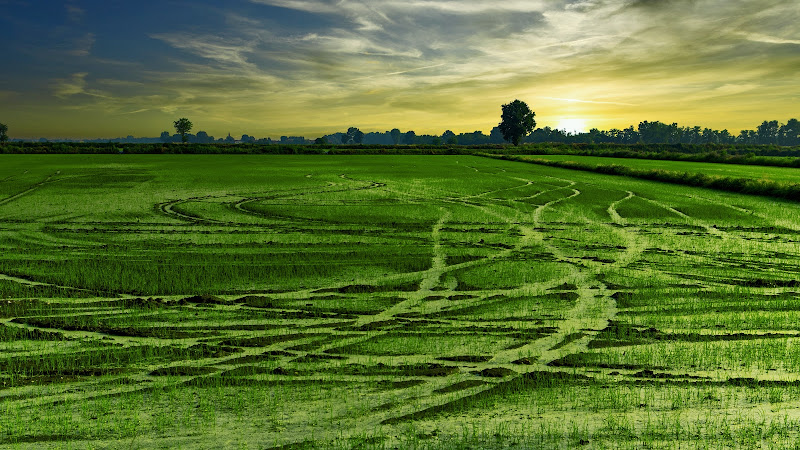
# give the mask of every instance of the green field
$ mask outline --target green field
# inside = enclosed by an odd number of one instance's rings
[[[739,178],[748,178],[765,180],[777,182],[800,183],[800,169],[791,167],[775,167],[752,165],[729,164],[643,159],[602,157],[588,156],[558,155],[537,155],[536,158],[557,161],[573,161],[581,163],[604,165],[615,164],[638,169],[651,170],[664,170],[680,172],[699,173],[711,176]]]
[[[796,447],[800,442],[800,218],[797,203],[600,174],[469,156],[47,155],[0,155],[0,444],[24,448],[273,448],[665,448]],[[787,182],[792,169],[687,164],[687,170],[742,170]]]

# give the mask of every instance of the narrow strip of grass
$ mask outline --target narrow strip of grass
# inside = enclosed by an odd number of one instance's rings
[[[570,169],[593,172],[611,175],[619,175],[648,180],[706,188],[746,194],[757,195],[800,201],[800,184],[779,182],[757,179],[712,176],[700,173],[672,171],[657,169],[639,169],[613,164],[589,164],[570,161],[556,161],[533,157],[504,155],[478,154],[478,156]]]

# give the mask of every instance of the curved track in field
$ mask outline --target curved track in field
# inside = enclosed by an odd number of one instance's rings
[[[25,410],[149,393],[167,384],[183,392],[202,392],[203,387],[307,388],[341,384],[368,385],[368,408],[353,412],[340,405],[329,405],[311,434],[319,445],[357,435],[358,430],[400,426],[453,405],[477,400],[497,387],[540,373],[557,373],[602,379],[612,372],[609,368],[564,366],[557,363],[593,350],[597,340],[608,340],[608,329],[620,319],[619,294],[636,293],[638,289],[607,282],[607,273],[666,270],[646,260],[660,243],[640,222],[620,212],[631,202],[646,202],[689,224],[670,225],[675,233],[696,233],[699,239],[736,241],[739,236],[634,190],[616,189],[600,205],[587,195],[596,187],[585,181],[553,177],[532,178],[468,166],[470,173],[496,178],[504,187],[466,193],[435,185],[423,188],[340,173],[336,182],[309,188],[196,196],[157,203],[152,209],[161,219],[202,229],[254,229],[267,234],[276,223],[306,230],[333,224],[323,219],[273,213],[265,207],[277,202],[302,202],[304,206],[332,207],[339,193],[352,203],[362,194],[384,193],[401,205],[429,205],[438,215],[426,231],[405,232],[428,246],[429,261],[426,269],[378,275],[366,273],[355,282],[336,278],[313,286],[273,292],[193,298],[186,294],[154,299],[135,298],[35,301],[0,308],[0,332],[30,337],[27,348],[15,348],[4,362],[13,363],[66,356],[34,374],[3,381],[12,385],[0,391],[0,408]],[[504,264],[512,271],[556,267],[550,276],[509,286],[487,279],[485,286],[470,286],[463,281],[472,273],[488,273]],[[303,408],[316,408],[318,404],[309,401],[274,430],[250,430],[269,434],[277,446],[307,443],[310,434]],[[407,237],[388,225],[372,238],[388,243]],[[0,281],[49,287],[62,287],[0,274]],[[606,216],[574,216],[589,204]],[[94,353],[107,355],[109,362],[95,373]],[[697,264],[707,264],[714,256],[699,254],[686,257]],[[682,273],[659,273],[660,280],[681,281]],[[8,203],[48,182],[50,178],[0,203]],[[139,361],[128,353],[148,348],[149,356]],[[177,444],[191,446],[198,443],[190,436],[175,440]],[[630,382],[636,370],[617,369]],[[475,249],[469,258],[458,259],[465,247]],[[505,313],[504,307],[526,309],[524,314]],[[337,226],[357,228],[359,223],[342,221]],[[36,382],[48,385],[45,391],[29,387]],[[591,246],[575,236],[593,238]],[[571,220],[555,221],[563,212]],[[750,211],[744,208],[732,207],[738,214]],[[547,302],[560,305],[547,310]],[[714,376],[727,377],[725,369]]]

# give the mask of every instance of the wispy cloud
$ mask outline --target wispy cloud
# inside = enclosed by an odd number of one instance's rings
[[[773,44],[783,44],[800,45],[800,39],[788,39],[756,33],[741,33],[742,36],[751,41],[755,42],[759,42]]]
[[[82,22],[85,16],[86,12],[84,9],[77,6],[73,4],[66,4],[65,6],[67,17],[69,21],[74,23],[78,23]]]
[[[47,75],[46,90],[64,104],[106,117],[123,116],[131,121],[177,114],[193,115],[195,123],[222,124],[241,124],[248,133],[326,133],[348,126],[412,128],[419,132],[489,129],[496,124],[500,105],[516,97],[530,102],[542,127],[554,116],[613,121],[609,126],[622,127],[641,120],[698,121],[699,125],[750,126],[751,117],[793,110],[792,99],[800,95],[796,80],[799,11],[795,0],[752,2],[741,0],[513,0],[498,2],[478,0],[258,0],[223,3],[199,0],[191,2],[194,21],[214,17],[207,23],[189,23],[176,16],[160,25],[157,20],[139,32],[127,25],[125,40],[86,22],[97,13],[89,2],[68,1],[60,13],[62,21],[41,60],[58,59]],[[115,46],[137,49],[132,53],[108,51]]]
[[[70,79],[57,79],[53,90],[56,97],[62,98],[66,98],[70,96],[84,93],[87,84],[86,79],[88,72],[74,73]]]
[[[144,109],[139,109],[134,111],[118,113],[120,115],[129,115],[141,113],[146,112],[151,110],[148,108],[142,108]]]
[[[252,43],[240,38],[229,38],[205,35],[199,35],[188,33],[168,33],[166,34],[154,34],[149,36],[153,38],[161,40],[176,48],[186,51],[195,55],[221,63],[242,66],[248,65],[247,54],[252,51]]]
[[[564,98],[548,97],[544,96],[539,98],[551,100],[555,100],[570,103],[581,103],[592,104],[609,105],[632,106],[637,106],[636,104],[620,102],[602,101],[583,100],[577,99]]]
[[[85,35],[74,40],[74,49],[70,51],[70,54],[77,56],[89,56],[94,45],[96,41],[95,33],[86,33]]]
[[[99,98],[109,98],[108,94],[100,90],[88,88],[88,84],[87,80],[88,72],[82,72],[78,73],[74,73],[70,78],[64,79],[56,79],[53,87],[54,95],[59,98],[63,99],[67,99],[74,96],[82,95]]]
[[[746,14],[760,14],[759,20],[776,27],[790,2],[774,1],[769,8],[737,1],[705,0],[658,2],[635,0],[541,0],[492,3],[476,0],[378,0],[367,2],[351,0],[249,0],[254,4],[295,10],[326,20],[312,30],[291,29],[274,32],[259,19],[228,13],[225,20],[236,28],[214,35],[175,32],[150,35],[175,48],[208,61],[206,69],[185,67],[188,72],[200,74],[173,83],[166,74],[161,86],[174,98],[173,104],[189,106],[200,101],[219,106],[222,98],[240,97],[243,102],[268,102],[276,108],[313,108],[320,123],[339,122],[351,112],[409,123],[424,109],[436,119],[426,120],[431,126],[453,120],[453,106],[472,98],[472,118],[464,122],[479,123],[479,117],[496,114],[496,104],[513,96],[545,101],[547,105],[565,105],[587,115],[596,115],[605,108],[623,108],[630,117],[644,115],[657,106],[680,115],[681,105],[704,93],[717,97],[745,93],[754,74],[741,67],[756,50],[739,46],[743,36],[749,42],[792,44],[792,39],[750,30]],[[290,127],[291,115],[283,112],[280,121]],[[273,115],[265,110],[259,115],[267,120]],[[218,86],[218,92],[209,93],[211,86]],[[759,76],[771,76],[762,70]]]

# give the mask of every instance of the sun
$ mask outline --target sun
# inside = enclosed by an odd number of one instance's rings
[[[586,122],[584,119],[572,118],[566,118],[560,120],[555,128],[563,131],[569,134],[577,134],[586,132]]]

